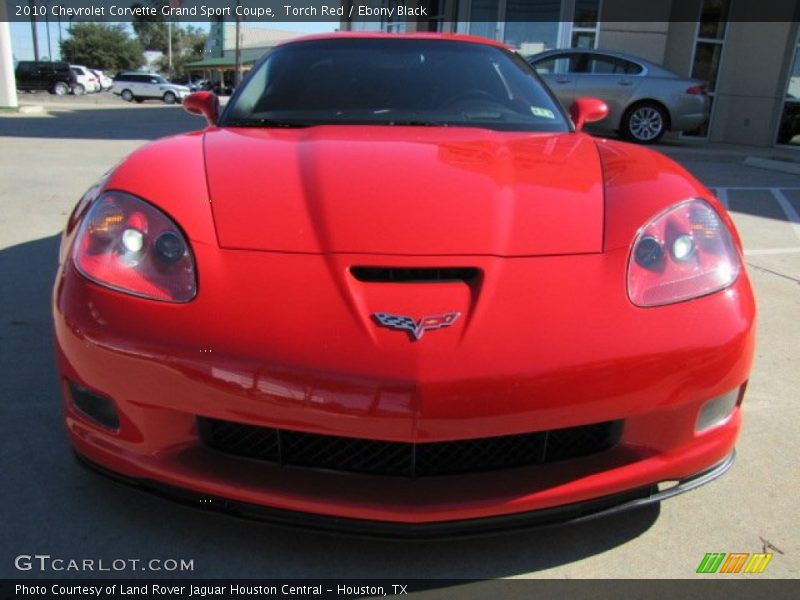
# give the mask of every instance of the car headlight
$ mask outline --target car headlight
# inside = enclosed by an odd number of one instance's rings
[[[169,217],[149,203],[124,192],[110,191],[102,194],[94,201],[82,221],[73,246],[73,261],[78,271],[89,280],[118,291],[150,299],[172,302],[189,302],[196,295],[196,278],[194,258],[184,235]]]
[[[728,229],[712,206],[702,199],[690,199],[674,206],[659,214],[641,228],[634,241],[628,262],[627,285],[630,301],[639,306],[648,307],[676,303],[712,293],[726,288],[736,280],[740,269],[740,261]]]

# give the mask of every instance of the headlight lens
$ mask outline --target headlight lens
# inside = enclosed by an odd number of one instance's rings
[[[676,205],[658,215],[642,228],[635,239],[629,260],[627,281],[629,297],[634,304],[645,307],[669,304],[709,294],[724,289],[736,280],[740,267],[740,261],[727,228],[711,205],[701,199],[691,199]]]
[[[96,199],[82,221],[73,248],[73,260],[78,271],[90,280],[115,290],[151,299],[173,302],[188,302],[196,295],[196,276],[193,256],[184,236],[172,220],[151,204],[123,192],[111,191],[103,194]]]

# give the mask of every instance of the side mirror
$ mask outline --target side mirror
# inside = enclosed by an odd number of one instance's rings
[[[582,97],[575,100],[568,109],[576,130],[581,131],[585,124],[602,120],[607,116],[609,111],[607,104],[603,101],[595,98],[587,97]]]
[[[186,111],[192,114],[201,115],[205,117],[209,125],[212,126],[216,124],[218,119],[220,110],[219,99],[213,92],[207,91],[200,91],[191,94],[183,100],[183,106]]]

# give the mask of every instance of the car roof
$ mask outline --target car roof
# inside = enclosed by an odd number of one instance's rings
[[[437,40],[466,42],[480,44],[509,49],[508,45],[502,42],[483,37],[458,34],[449,34],[424,32],[402,33],[362,32],[333,32],[335,33],[313,34],[294,38],[280,42],[279,46],[309,41],[349,39],[370,39]]]
[[[678,75],[659,64],[652,62],[637,56],[614,50],[583,48],[562,48],[560,49],[554,49],[531,55],[525,57],[528,62],[538,61],[552,55],[568,53],[575,53],[601,55],[610,56],[637,63],[647,68],[648,74],[652,74],[669,77],[678,77]]]

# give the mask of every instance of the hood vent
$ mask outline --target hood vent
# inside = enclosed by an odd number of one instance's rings
[[[471,267],[439,267],[421,268],[391,267],[376,267],[359,266],[350,268],[350,272],[356,280],[367,283],[425,283],[458,282],[470,283],[478,277],[479,269]]]

